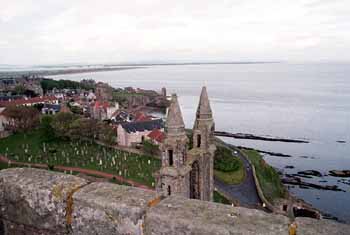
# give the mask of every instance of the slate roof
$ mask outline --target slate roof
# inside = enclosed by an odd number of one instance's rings
[[[56,111],[54,112],[59,112],[61,109],[61,105],[57,104],[44,104],[43,110],[44,109],[51,109]]]
[[[164,126],[163,120],[161,119],[155,119],[157,120],[146,121],[136,122],[122,123],[121,126],[129,133],[136,132],[151,131],[155,129],[162,129]]]

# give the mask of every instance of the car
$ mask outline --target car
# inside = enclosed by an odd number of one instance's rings
[[[234,151],[234,154],[238,154],[238,151]]]

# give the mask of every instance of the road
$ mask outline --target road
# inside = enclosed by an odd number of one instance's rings
[[[242,161],[246,170],[246,175],[245,179],[241,184],[237,185],[229,185],[222,182],[214,178],[214,186],[221,191],[223,191],[227,196],[231,196],[235,200],[239,201],[241,207],[242,206],[253,208],[261,208],[262,203],[259,197],[257,192],[256,187],[253,176],[252,169],[249,163],[245,157],[239,152],[233,151],[233,157],[239,157]]]

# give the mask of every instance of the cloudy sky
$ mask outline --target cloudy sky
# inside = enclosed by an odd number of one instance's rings
[[[350,0],[175,0],[56,0],[0,0],[0,64],[41,64],[64,63],[107,63],[140,62],[193,61],[255,61],[260,60],[277,61],[350,61]]]

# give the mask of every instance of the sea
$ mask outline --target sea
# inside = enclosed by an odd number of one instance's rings
[[[216,130],[237,133],[248,133],[256,135],[306,140],[310,143],[288,143],[226,138],[221,138],[226,142],[239,146],[249,147],[265,151],[276,152],[290,155],[293,157],[278,157],[264,154],[264,159],[270,164],[281,172],[293,174],[303,170],[319,170],[324,176],[302,180],[323,185],[336,185],[344,191],[338,192],[296,187],[290,187],[290,192],[324,212],[336,217],[342,221],[350,223],[350,185],[340,182],[341,178],[329,176],[329,170],[350,170],[350,63],[248,63],[246,64],[160,65],[146,66],[141,68],[126,70],[54,76],[55,79],[69,79],[78,81],[84,79],[93,79],[99,81],[107,82],[114,87],[125,87],[129,86],[160,91],[162,87],[166,87],[168,94],[177,93],[180,103],[185,123],[187,128],[192,128],[202,86],[207,86],[216,125]],[[293,170],[285,167],[287,166],[294,166]]]

